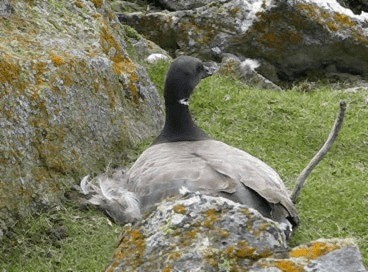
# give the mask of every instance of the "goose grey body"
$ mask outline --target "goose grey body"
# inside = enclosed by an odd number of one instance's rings
[[[256,209],[266,216],[278,221],[288,217],[293,218],[293,223],[297,223],[297,214],[286,189],[279,175],[269,166],[257,158],[241,150],[219,141],[211,140],[171,142],[154,145],[146,149],[126,174],[127,178],[126,188],[139,196],[143,209],[147,209],[153,204],[164,198],[178,194],[178,190],[183,186],[192,191],[198,191],[202,193],[217,196],[222,196]],[[277,209],[279,205],[287,212],[282,213]]]
[[[141,214],[149,209],[164,198],[179,195],[179,190],[184,187],[191,191],[216,196],[221,196],[246,205],[259,211],[265,216],[278,222],[296,226],[299,221],[296,210],[282,181],[278,174],[265,163],[246,152],[213,139],[195,124],[191,117],[188,105],[190,96],[201,79],[208,75],[201,61],[195,58],[184,56],[176,59],[171,66],[167,75],[165,86],[165,95],[166,117],[164,128],[151,147],[145,150],[129,170],[125,173],[111,177],[101,176],[97,185],[90,184],[84,178],[80,186],[85,193],[93,193],[89,203],[101,206],[116,221],[122,223],[140,218]]]

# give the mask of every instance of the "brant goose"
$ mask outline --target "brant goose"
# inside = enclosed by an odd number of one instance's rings
[[[253,208],[265,216],[282,224],[285,228],[285,232],[288,237],[293,226],[297,226],[299,222],[298,215],[281,178],[271,167],[257,158],[239,149],[213,139],[194,123],[189,108],[189,99],[197,84],[210,73],[199,59],[188,56],[180,56],[171,65],[166,78],[164,94],[166,110],[166,116],[164,128],[151,146],[143,152],[134,164],[127,172],[116,174],[109,178],[106,174],[97,178],[97,185],[88,181],[88,176],[81,181],[81,189],[86,194],[91,193],[90,203],[100,206],[118,223],[130,222],[140,218],[142,213],[148,210],[161,200],[167,197],[178,195],[181,188],[185,187],[190,191],[216,196],[221,196]]]

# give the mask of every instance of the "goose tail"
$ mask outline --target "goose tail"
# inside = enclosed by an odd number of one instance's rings
[[[121,224],[129,223],[141,218],[140,203],[136,194],[124,188],[126,181],[124,175],[120,175],[119,178],[105,174],[102,174],[92,179],[86,176],[80,182],[80,192],[88,197],[87,203],[97,206],[107,213],[108,216],[113,219],[116,223]]]

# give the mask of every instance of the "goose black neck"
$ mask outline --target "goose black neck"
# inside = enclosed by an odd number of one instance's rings
[[[191,116],[190,111],[188,105],[181,104],[178,100],[174,103],[165,103],[166,107],[166,116],[164,128],[154,142],[154,144],[162,143],[167,142],[190,141],[195,141],[209,139],[210,137],[200,128],[196,125]]]

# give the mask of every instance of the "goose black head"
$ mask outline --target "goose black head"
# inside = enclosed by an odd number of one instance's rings
[[[196,58],[188,56],[180,56],[172,63],[170,67],[166,77],[165,88],[165,100],[166,104],[173,104],[177,103],[185,105],[188,105],[188,101],[195,88],[202,79],[212,74],[208,68],[202,63],[202,61]]]
[[[211,69],[203,64],[199,59],[188,56],[180,56],[172,63],[166,76],[165,89],[164,93],[166,118],[164,127],[159,136],[155,140],[153,144],[165,143],[166,142],[189,141],[205,140],[210,138],[202,129],[198,127],[192,119],[189,109],[189,99],[195,88],[202,79],[212,74]]]

